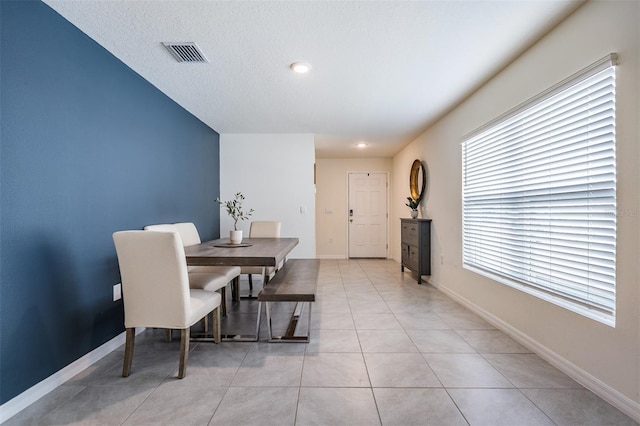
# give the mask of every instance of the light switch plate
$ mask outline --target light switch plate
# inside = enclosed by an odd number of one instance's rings
[[[122,296],[121,283],[120,283],[113,285],[113,301],[121,300]]]

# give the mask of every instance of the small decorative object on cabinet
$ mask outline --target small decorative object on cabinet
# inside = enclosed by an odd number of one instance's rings
[[[412,197],[407,197],[408,202],[405,205],[411,208],[411,216],[413,219],[417,218],[418,214],[418,209],[420,202],[420,200],[413,199]]]
[[[402,218],[401,221],[401,271],[407,268],[417,275],[417,280],[418,284],[422,284],[422,276],[431,274],[430,256],[431,258],[430,233],[431,219],[414,219]]]

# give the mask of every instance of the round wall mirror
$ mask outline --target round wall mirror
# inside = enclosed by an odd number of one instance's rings
[[[411,197],[416,200],[420,201],[422,199],[426,185],[426,176],[425,169],[423,164],[420,160],[416,159],[413,163],[411,168],[410,177],[410,189]]]

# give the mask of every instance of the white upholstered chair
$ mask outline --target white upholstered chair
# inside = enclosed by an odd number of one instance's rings
[[[181,330],[181,346],[178,378],[183,378],[186,373],[186,366],[189,349],[190,327],[213,311],[213,332],[215,341],[220,342],[220,310],[221,296],[218,292],[190,288],[184,248],[178,232],[120,231],[113,234],[121,275],[123,291],[124,317],[126,336],[123,377],[129,376],[132,362],[136,327],[150,327]],[[201,273],[202,285],[206,287],[206,275]]]
[[[240,267],[236,266],[189,266],[190,288],[199,288],[210,291],[215,291],[219,290],[222,296],[222,315],[227,315],[226,294],[226,287],[231,282],[233,287],[232,292],[236,295],[239,288],[239,278],[241,271]],[[178,232],[181,238],[184,247],[202,243],[199,234],[194,224],[190,222],[181,222],[183,223],[151,225],[145,226],[145,230],[149,231],[164,232]],[[203,279],[198,275],[203,273],[216,276],[216,280],[206,280],[207,284],[206,288],[202,286]]]
[[[280,238],[281,223],[280,221],[253,221],[250,225],[249,238]],[[252,274],[258,274],[262,276],[262,281],[263,285],[267,282],[271,274],[276,271],[276,267],[241,267],[241,274],[248,274],[249,285],[250,291],[253,290],[253,285]]]

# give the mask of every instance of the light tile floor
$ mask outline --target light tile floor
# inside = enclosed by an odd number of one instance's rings
[[[132,374],[127,378],[121,378],[123,348],[113,352],[6,422],[6,424],[169,425],[549,425],[636,425],[631,419],[468,310],[460,306],[429,285],[419,285],[392,260],[322,260],[317,302],[313,305],[311,343],[192,343],[186,378],[176,379],[179,342],[165,343],[162,330],[148,330],[137,337]],[[222,324],[229,331],[249,333],[255,325],[255,302],[242,301]],[[273,321],[276,327],[285,325],[288,313],[285,305]]]

